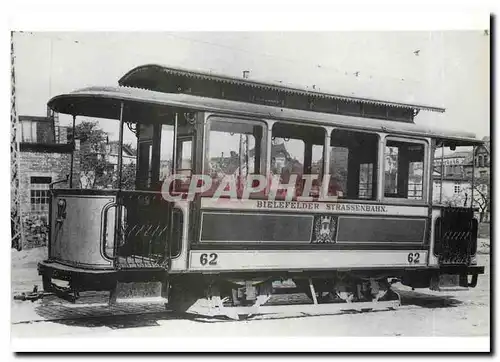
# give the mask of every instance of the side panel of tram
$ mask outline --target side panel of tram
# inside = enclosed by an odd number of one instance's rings
[[[431,222],[427,200],[427,166],[431,156],[424,149],[421,185],[421,202],[384,203],[374,200],[375,194],[371,200],[338,200],[334,202],[270,200],[265,198],[239,200],[207,197],[201,197],[195,202],[196,210],[190,219],[193,224],[185,245],[189,250],[189,258],[186,262],[189,272],[213,273],[263,271],[280,271],[333,270],[383,268],[422,268],[436,261],[429,256]],[[378,166],[373,171],[373,186],[380,194]],[[171,272],[179,272],[184,269],[184,262],[174,262]],[[230,123],[234,118],[227,116],[217,116],[218,121]],[[203,157],[209,158],[209,150],[205,144]],[[209,114],[203,116],[206,131]],[[323,135],[318,142],[325,143]],[[202,171],[198,163],[197,173]],[[378,155],[370,155],[375,158],[376,164]],[[202,158],[200,149],[197,154]],[[199,146],[204,140],[198,140]],[[219,127],[223,131],[225,126]]]
[[[52,197],[51,208],[51,236],[49,246],[49,256],[63,263],[82,266],[101,267],[113,267],[113,260],[105,256],[106,249],[112,248],[112,244],[106,243],[106,239],[113,240],[114,228],[108,227],[108,235],[103,235],[105,210],[115,203],[116,199],[113,195],[83,195],[76,192],[70,194],[59,194]],[[74,220],[77,222],[70,222],[66,220]],[[76,239],[79,242],[71,242]]]
[[[197,247],[204,250],[190,251],[190,268],[194,270],[207,271],[270,269],[336,269],[399,266],[426,266],[428,245],[426,239],[428,209],[424,207],[415,207],[369,204],[252,200],[222,202],[209,199],[202,199],[201,228]],[[207,263],[204,259],[208,251],[210,259]]]

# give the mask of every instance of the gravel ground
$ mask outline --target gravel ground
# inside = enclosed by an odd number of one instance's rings
[[[477,288],[459,291],[435,292],[425,289],[413,291],[409,288],[399,285],[395,285],[402,297],[402,306],[399,310],[365,313],[302,317],[298,315],[275,317],[263,317],[242,321],[214,321],[198,320],[165,312],[162,306],[155,305],[137,305],[125,308],[108,307],[105,303],[106,295],[95,294],[76,305],[69,305],[63,301],[48,298],[33,303],[29,302],[12,301],[11,319],[12,325],[12,335],[16,337],[92,336],[129,337],[148,336],[152,337],[253,336],[439,336],[490,336],[490,289],[489,240],[482,239],[479,244],[482,254],[478,254],[478,264],[486,266],[486,274],[479,277]],[[42,286],[36,270],[36,263],[45,257],[45,250],[40,248],[20,252],[12,251],[12,293],[26,292],[36,285]],[[149,313],[141,315],[146,309]],[[73,315],[71,321],[66,318]],[[48,318],[54,321],[43,321]],[[94,303],[90,305],[82,303]]]

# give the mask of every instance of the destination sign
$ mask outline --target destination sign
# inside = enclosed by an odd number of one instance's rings
[[[280,209],[313,210],[323,211],[324,210],[328,211],[349,212],[363,212],[386,213],[386,205],[355,204],[337,203],[302,202],[292,201],[272,201],[260,200],[255,202],[258,209]]]
[[[428,216],[428,208],[424,205],[419,206],[397,205],[389,205],[369,203],[358,203],[315,201],[297,201],[275,200],[230,199],[225,199],[201,198],[201,209],[234,210],[242,211],[246,210],[255,212],[262,211],[273,211],[279,213],[303,213],[320,214],[324,213],[339,214],[355,214],[378,215],[411,216],[424,217]]]

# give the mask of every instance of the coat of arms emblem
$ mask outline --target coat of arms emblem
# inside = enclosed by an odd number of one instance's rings
[[[312,242],[315,243],[335,243],[335,238],[337,223],[337,218],[334,216],[327,215],[323,215],[315,217],[314,234]]]

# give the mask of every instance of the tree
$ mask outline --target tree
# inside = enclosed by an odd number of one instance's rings
[[[447,206],[460,207],[470,207],[471,197],[474,199],[473,203],[473,207],[477,207],[479,210],[479,222],[484,222],[485,216],[490,209],[490,180],[488,176],[483,176],[474,179],[473,197],[472,195],[472,182],[471,178],[468,178],[468,183],[465,187],[461,189],[459,193],[454,193],[452,196],[444,197],[443,204]]]
[[[110,188],[117,188],[117,182],[118,178],[116,165],[107,161],[105,145],[109,143],[108,134],[99,128],[97,122],[85,121],[75,126],[75,138],[80,140],[81,144],[80,151],[80,181],[83,188],[97,189]],[[125,189],[135,189],[135,165],[123,165],[122,170],[122,184]],[[126,145],[133,151],[132,144]]]
[[[458,193],[454,193],[450,196],[443,195],[443,197],[442,204],[449,207],[465,207],[470,206],[470,193],[470,187],[466,187],[468,188],[462,189]]]
[[[107,187],[112,180],[112,175],[109,174],[111,166],[105,159],[104,154],[104,146],[108,140],[108,136],[103,130],[98,127],[97,122],[85,121],[75,126],[75,138],[80,140],[81,144],[80,151],[80,180],[83,188],[89,188],[94,189]]]
[[[122,189],[127,190],[133,190],[135,189],[136,169],[136,165],[134,164],[126,164],[128,165],[123,165],[122,172]]]
[[[485,215],[490,209],[490,180],[489,176],[484,175],[474,179],[474,206],[478,206],[479,210],[480,220],[478,221],[483,222]]]

